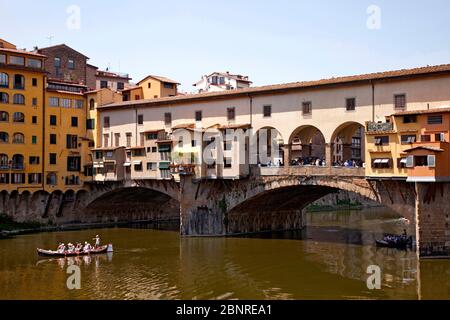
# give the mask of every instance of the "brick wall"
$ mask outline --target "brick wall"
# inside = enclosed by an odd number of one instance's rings
[[[86,63],[88,58],[84,56],[76,51],[64,45],[51,47],[39,49],[38,52],[47,56],[47,60],[45,62],[45,69],[49,74],[49,78],[55,78],[64,80],[69,81],[80,82],[86,85],[87,81],[87,68]],[[55,67],[55,58],[57,57],[61,59],[61,65],[59,68]],[[69,69],[69,59],[74,60],[75,64],[75,69]]]

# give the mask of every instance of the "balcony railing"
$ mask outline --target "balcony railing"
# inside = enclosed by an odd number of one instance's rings
[[[393,131],[394,129],[393,123],[385,122],[387,123],[368,122],[367,125],[367,131],[368,133],[383,132]]]
[[[25,165],[23,164],[15,164],[13,163],[11,167],[12,170],[25,170]]]

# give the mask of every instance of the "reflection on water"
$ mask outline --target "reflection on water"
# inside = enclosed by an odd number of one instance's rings
[[[296,232],[273,233],[249,237],[229,238],[180,238],[176,229],[169,225],[159,226],[161,230],[148,229],[144,226],[38,234],[20,236],[12,239],[0,240],[0,298],[7,299],[432,299],[450,299],[450,260],[418,262],[414,251],[401,251],[390,249],[377,249],[374,245],[374,240],[382,237],[384,233],[401,233],[405,227],[411,235],[414,229],[385,210],[369,210],[364,212],[346,212],[312,213],[307,216],[309,228]],[[35,252],[36,247],[50,248],[59,242],[81,242],[99,233],[105,241],[114,243],[115,254],[57,259],[39,259]],[[369,265],[379,265],[382,270],[382,290],[369,291],[366,286],[367,275],[366,270]],[[81,290],[67,290],[67,267],[74,264],[81,268]]]

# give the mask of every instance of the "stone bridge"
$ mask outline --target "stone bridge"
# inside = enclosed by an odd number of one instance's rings
[[[19,221],[35,221],[61,223],[109,222],[130,221],[153,221],[175,219],[180,220],[180,231],[183,236],[222,236],[280,230],[299,229],[304,227],[305,220],[303,216],[305,207],[328,194],[343,190],[356,193],[393,209],[416,225],[416,234],[420,256],[446,256],[450,255],[449,203],[446,195],[450,194],[450,183],[424,184],[418,183],[414,184],[399,180],[367,180],[364,175],[364,169],[304,166],[306,167],[272,167],[266,168],[252,167],[250,177],[236,180],[216,179],[196,179],[190,175],[182,175],[179,182],[172,180],[143,180],[97,183],[90,185],[88,190],[49,193],[37,190],[33,195],[28,192],[8,194],[4,192],[0,193],[0,212],[5,212]]]

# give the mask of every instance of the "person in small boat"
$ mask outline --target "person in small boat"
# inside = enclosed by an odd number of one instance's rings
[[[71,243],[69,243],[68,246],[67,250],[69,253],[73,253],[75,249],[74,245]]]
[[[63,253],[66,249],[66,247],[64,243],[60,243],[57,249],[58,254],[59,253]]]
[[[75,251],[79,253],[80,252],[82,251],[83,247],[81,243],[77,243],[76,248],[75,246]]]
[[[96,241],[95,242],[94,248],[96,248],[100,247],[100,239],[99,235],[96,235],[96,237],[92,239]]]
[[[91,251],[92,247],[86,240],[85,243],[85,244],[83,248],[83,251],[87,253]]]

